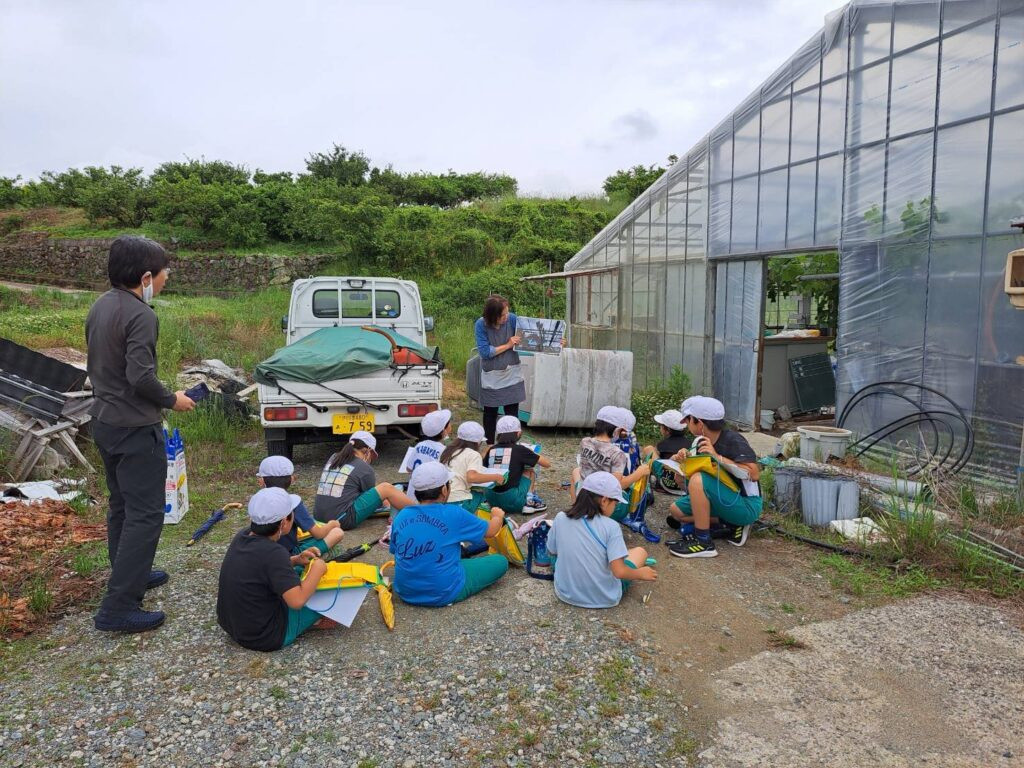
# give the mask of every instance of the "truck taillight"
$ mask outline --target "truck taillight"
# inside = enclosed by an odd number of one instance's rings
[[[400,404],[398,408],[398,417],[421,417],[433,411],[438,410],[439,405],[432,403],[428,404]]]
[[[264,419],[267,421],[298,421],[307,419],[307,407],[269,407],[264,409]]]

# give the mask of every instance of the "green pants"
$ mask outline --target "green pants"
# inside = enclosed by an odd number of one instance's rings
[[[307,630],[321,618],[321,614],[303,606],[300,610],[288,609],[288,621],[286,633],[282,647],[286,647],[293,643],[296,638]]]
[[[456,503],[463,507],[468,512],[475,515],[477,511],[484,502],[486,494],[484,491],[474,491],[471,491],[471,498]]]
[[[324,540],[315,538],[311,536],[298,543],[298,545],[292,550],[292,555],[297,555],[306,550],[306,549],[315,548],[319,551],[321,555],[325,554],[329,548]]]
[[[519,513],[525,505],[532,479],[524,474],[520,480],[517,486],[500,492],[489,489],[484,494],[484,500],[492,506],[496,506],[508,513]]]
[[[339,518],[340,527],[344,530],[350,530],[356,527],[376,512],[383,505],[383,500],[376,488],[372,488],[356,498],[349,512]]]
[[[630,503],[628,502],[619,502],[610,517],[613,520],[621,523],[629,514],[631,510]],[[575,485],[575,489],[578,494],[580,488],[580,484],[578,481]],[[630,494],[633,490],[630,488],[623,492],[629,491]]]
[[[508,571],[508,560],[500,554],[491,554],[469,559],[462,560],[460,564],[466,576],[465,585],[452,602],[459,602],[479,592],[499,580]]]
[[[739,526],[751,524],[760,518],[762,510],[762,498],[743,496],[725,485],[712,475],[703,472],[702,485],[709,502],[711,515],[726,523]],[[689,494],[679,498],[673,505],[684,515],[692,516],[692,507]]]

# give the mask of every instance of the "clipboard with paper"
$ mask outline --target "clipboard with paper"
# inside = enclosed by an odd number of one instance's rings
[[[366,563],[333,561],[327,564],[327,569],[318,582],[316,590],[307,603],[307,607],[347,627],[351,626],[368,593],[371,589],[377,592],[382,617],[390,630],[394,629],[394,611],[390,585],[382,576],[382,568]],[[310,567],[308,564],[301,578],[305,579],[309,573]]]
[[[738,481],[750,480],[749,472],[742,467],[720,463],[709,455],[697,454],[686,458],[681,464],[671,459],[655,459],[654,466],[662,472],[666,468],[688,478],[697,472],[702,472],[716,478],[724,485],[735,492],[739,492],[739,486]]]

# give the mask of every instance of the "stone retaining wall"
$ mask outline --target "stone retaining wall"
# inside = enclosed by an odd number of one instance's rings
[[[51,238],[45,233],[21,233],[0,240],[0,279],[91,289],[107,288],[107,260],[112,238]],[[208,255],[192,254],[180,258],[170,248],[173,278],[168,285],[168,290],[179,292],[195,291],[217,293],[247,291],[271,285],[286,284],[295,279],[315,274],[331,257],[322,255],[290,256],[265,254],[233,255],[212,253]]]

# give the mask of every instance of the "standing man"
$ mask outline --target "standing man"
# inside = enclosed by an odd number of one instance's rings
[[[156,346],[160,324],[149,302],[162,291],[168,277],[168,254],[157,242],[140,236],[119,236],[109,251],[108,274],[112,288],[93,304],[86,321],[87,365],[95,399],[92,409],[91,433],[103,460],[109,493],[108,548],[111,570],[106,593],[93,622],[100,631],[139,632],[157,628],[166,620],[163,611],[144,611],[141,606],[145,591],[168,581],[168,574],[151,569],[163,524],[165,495],[166,457],[162,428],[162,410],[191,411],[196,404],[181,391],[172,394],[157,378]]]

